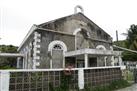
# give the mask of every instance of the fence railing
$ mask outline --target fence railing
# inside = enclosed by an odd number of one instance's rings
[[[113,66],[115,67],[110,66],[112,67],[101,67],[83,68],[74,68],[70,70],[68,69],[27,69],[9,70],[0,70],[0,91],[50,91],[51,87],[56,88],[57,88],[65,84],[66,84],[69,86],[70,91],[76,91],[76,89],[84,89],[85,86],[88,86],[93,87],[99,85],[104,86],[102,85],[106,85],[115,80],[118,80],[122,78],[121,71],[119,66]],[[63,79],[67,77],[71,77],[68,79]],[[66,83],[65,82],[66,80]]]

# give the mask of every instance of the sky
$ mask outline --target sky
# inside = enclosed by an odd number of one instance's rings
[[[81,5],[84,9],[84,14],[104,30],[112,37],[115,42],[116,38],[116,30],[118,31],[119,39],[119,40],[123,40],[127,37],[121,34],[126,33],[131,24],[136,24],[137,26],[137,0],[0,0],[0,44],[4,44],[8,45],[11,44],[17,46],[19,46],[23,40],[25,36],[26,35],[33,24],[39,24],[52,20],[65,16],[70,15],[74,13],[74,7],[77,5]]]

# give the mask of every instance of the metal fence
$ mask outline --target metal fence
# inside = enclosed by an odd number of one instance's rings
[[[85,85],[86,86],[90,86],[91,87],[100,85],[103,86],[107,85],[114,80],[118,80],[122,78],[120,67],[94,67],[92,68],[79,68],[71,69],[71,74],[64,74],[65,70],[67,73],[67,70],[61,69],[42,69],[28,70],[22,69],[24,70],[0,70],[0,91],[50,91],[51,87],[56,88],[61,86],[61,84],[64,84],[64,82],[62,81],[66,81],[61,79],[64,77],[72,76],[71,77],[71,79],[69,79],[68,83],[65,83],[66,84],[69,84],[69,87],[70,91],[76,91],[76,89],[83,89]]]

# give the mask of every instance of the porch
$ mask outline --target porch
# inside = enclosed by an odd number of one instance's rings
[[[85,48],[87,49],[82,49],[73,51],[65,52],[65,67],[70,66],[74,67],[75,68],[81,68],[96,67],[111,66],[116,66],[121,65],[122,60],[121,59],[121,53],[123,52],[119,51],[103,50],[95,49],[91,49]],[[118,63],[115,63],[116,62]]]

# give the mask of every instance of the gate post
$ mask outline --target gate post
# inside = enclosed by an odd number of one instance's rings
[[[79,89],[84,89],[84,69],[79,69],[78,72],[78,85]]]
[[[0,74],[0,91],[9,91],[9,87],[10,73],[7,71],[1,71]]]

